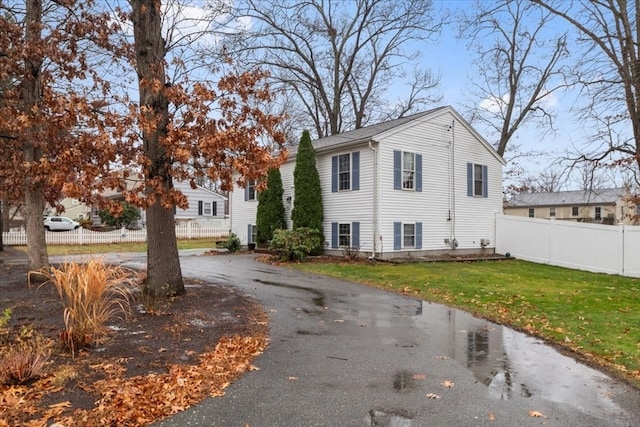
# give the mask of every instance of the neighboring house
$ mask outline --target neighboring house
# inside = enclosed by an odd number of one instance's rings
[[[493,251],[495,240],[495,216],[502,211],[502,169],[505,162],[489,144],[451,107],[442,107],[421,113],[314,141],[317,166],[321,182],[324,217],[325,253],[341,255],[344,247],[357,247],[362,255],[386,258],[447,252],[455,249],[459,252]],[[255,242],[255,228],[257,205],[257,191],[252,183],[245,188],[236,188],[230,195],[231,227],[243,244]],[[289,229],[292,225],[290,218],[294,203],[293,178],[296,152],[291,152],[290,157],[281,167],[284,194],[283,198]]]
[[[551,218],[583,222],[590,222],[610,224],[633,224],[635,215],[640,215],[640,207],[631,202],[629,191],[623,188],[612,188],[608,189],[584,190],[516,194],[505,206],[504,211],[505,215],[523,216],[527,217],[547,219]]]
[[[176,221],[195,221],[204,225],[211,222],[217,227],[225,217],[225,212],[224,212],[226,200],[224,196],[200,186],[193,188],[187,182],[176,182],[173,187],[180,190],[187,198],[189,206],[187,209],[176,208],[174,212]],[[59,203],[65,207],[63,215],[75,220],[86,218],[91,218],[94,226],[100,226],[101,222],[98,212],[98,207],[91,207],[74,199],[66,198]],[[106,190],[103,196],[116,200],[123,200],[121,192],[114,190]],[[134,224],[130,224],[133,229],[144,225],[146,221],[145,210],[140,210],[141,218]],[[130,184],[130,189],[137,185],[141,185],[141,181],[132,180]]]
[[[180,190],[188,199],[189,207],[185,209],[176,208],[175,213],[175,217],[176,221],[185,221],[189,220],[204,223],[214,220],[221,220],[225,218],[225,205],[226,199],[224,196],[200,186],[196,186],[194,190],[187,182],[177,182],[173,184],[175,188]]]

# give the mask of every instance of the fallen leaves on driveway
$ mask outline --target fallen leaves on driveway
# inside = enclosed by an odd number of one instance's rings
[[[113,425],[142,426],[184,410],[209,396],[222,396],[226,387],[242,373],[256,369],[251,363],[255,357],[263,352],[268,343],[267,337],[233,336],[221,338],[213,351],[200,354],[198,365],[171,365],[167,374],[152,374],[127,378],[122,375],[124,367],[113,363],[95,365],[91,368],[103,370],[108,374],[106,379],[83,387],[99,396],[93,409],[76,409],[71,416],[60,416],[69,405],[67,401],[50,406],[40,419],[23,423],[24,427],[47,425],[47,420],[52,420],[64,426],[82,425],[87,427]],[[10,426],[3,421],[3,411],[18,410],[26,413],[37,413],[37,408],[34,403],[42,398],[42,390],[55,387],[52,377],[39,380],[37,386],[14,386],[6,388],[0,395],[0,427]]]

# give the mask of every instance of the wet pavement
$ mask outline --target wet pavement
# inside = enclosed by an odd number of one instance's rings
[[[224,397],[208,399],[188,410],[156,424],[160,426],[379,426],[398,427],[421,426],[640,426],[640,392],[599,372],[562,355],[539,340],[457,310],[356,284],[256,262],[253,255],[201,256],[201,251],[180,252],[184,276],[228,284],[261,301],[270,318],[270,346],[254,363],[260,370],[245,374],[228,388]],[[145,267],[144,254],[113,254],[105,259],[136,267]]]

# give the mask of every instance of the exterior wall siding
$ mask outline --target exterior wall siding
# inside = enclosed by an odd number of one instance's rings
[[[384,252],[393,251],[394,222],[411,223],[422,222],[422,251],[445,251],[451,249],[444,239],[457,240],[459,249],[481,249],[480,240],[485,239],[490,241],[488,248],[494,247],[495,225],[495,213],[502,210],[502,190],[501,185],[502,165],[475,137],[450,114],[444,114],[436,119],[405,129],[401,134],[391,135],[381,141],[380,146],[380,220],[380,230]],[[423,191],[393,190],[393,150],[401,150],[423,154]],[[467,162],[473,162],[488,166],[488,197],[467,197]]]
[[[377,134],[371,142],[372,150],[368,141],[357,144],[342,144],[316,149],[316,163],[321,181],[324,217],[323,223],[326,253],[341,255],[342,249],[331,249],[333,223],[359,223],[359,248],[362,255],[375,255],[385,257],[400,256],[410,252],[418,255],[435,251],[451,251],[451,246],[444,240],[457,241],[457,249],[478,252],[486,249],[492,252],[495,245],[495,215],[502,211],[502,164],[498,157],[453,113],[446,109],[440,113]],[[421,185],[414,190],[394,190],[394,149],[421,155],[422,167]],[[342,191],[332,191],[332,156],[359,152],[359,188]],[[243,244],[247,243],[247,224],[255,224],[257,201],[244,202],[244,189],[236,187],[231,196],[232,231],[239,236]],[[467,165],[470,161],[487,167],[487,196],[467,197]],[[288,228],[292,228],[290,216],[294,205],[293,176],[296,158],[291,158],[281,168],[284,194],[283,201],[286,211]],[[423,232],[416,239],[416,247],[394,250],[394,223],[412,223]]]

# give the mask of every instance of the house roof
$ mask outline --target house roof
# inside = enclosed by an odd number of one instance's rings
[[[480,135],[450,106],[442,106],[433,109],[392,120],[337,134],[318,139],[312,141],[312,145],[316,151],[322,151],[329,150],[334,147],[346,145],[364,143],[374,139],[384,133],[408,124],[419,119],[430,117],[448,111],[455,115],[462,124],[470,131],[504,164],[504,161],[490,144]],[[289,153],[289,160],[293,159],[297,151],[297,146],[288,149]]]
[[[551,192],[531,193],[524,193],[515,195],[509,202],[509,207],[549,206],[580,205],[615,204],[625,193],[625,188],[611,188],[609,189],[582,190]]]

